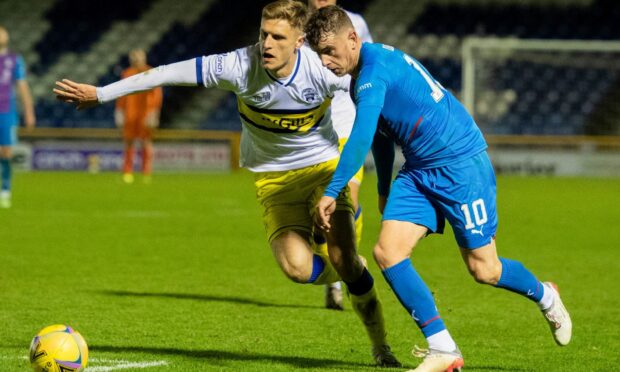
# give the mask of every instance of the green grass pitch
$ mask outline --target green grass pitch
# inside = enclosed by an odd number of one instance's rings
[[[51,173],[17,173],[14,180],[13,209],[0,211],[0,371],[27,371],[30,367],[26,358],[30,339],[41,327],[63,322],[82,332],[90,347],[90,371],[196,371],[373,370],[367,338],[349,303],[343,313],[323,309],[323,288],[289,283],[278,269],[265,240],[259,206],[254,197],[253,176],[244,171],[234,174],[157,174],[152,184],[123,185],[117,174]],[[498,188],[500,224],[497,241],[500,255],[520,260],[541,279],[557,281],[574,322],[573,343],[563,348],[556,346],[538,309],[519,295],[476,284],[467,273],[450,232],[423,240],[413,254],[416,267],[433,291],[441,314],[464,354],[467,371],[579,371],[614,370],[620,363],[620,260],[620,179],[533,178],[499,177]],[[373,174],[367,174],[361,198],[365,211],[364,236],[361,251],[367,258],[383,299],[390,342],[405,367],[414,368],[419,361],[408,354],[415,343],[425,347],[424,338],[388,288],[370,254],[379,226]]]

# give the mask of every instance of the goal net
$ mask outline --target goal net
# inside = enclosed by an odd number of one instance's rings
[[[620,136],[620,42],[590,41],[501,39],[489,38],[467,38],[463,45],[463,101],[485,134],[498,135]]]

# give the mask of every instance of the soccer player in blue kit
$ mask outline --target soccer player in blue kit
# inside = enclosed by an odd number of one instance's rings
[[[445,218],[451,224],[464,261],[476,281],[518,293],[537,303],[550,326],[555,340],[560,345],[567,345],[571,339],[572,324],[555,285],[549,282],[542,283],[518,261],[498,257],[494,239],[497,227],[495,174],[486,151],[487,145],[475,122],[458,100],[438,83],[418,61],[398,50],[381,44],[362,43],[345,12],[337,6],[322,8],[312,15],[306,27],[306,38],[325,66],[339,76],[350,74],[355,81],[352,93],[357,106],[355,123],[331,181],[316,207],[317,224],[328,231],[337,195],[362,164],[371,146],[377,167],[379,204],[383,217],[380,235],[373,254],[386,280],[428,341],[429,349],[416,349],[415,355],[425,358],[415,371],[445,371],[460,370],[464,363],[462,355],[440,316],[430,291],[409,260],[416,243],[430,232],[443,233]],[[406,162],[390,186],[395,143],[402,147]]]

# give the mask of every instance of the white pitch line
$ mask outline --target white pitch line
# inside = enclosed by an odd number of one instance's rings
[[[155,361],[153,362],[136,362],[120,363],[113,366],[102,366],[88,367],[84,370],[87,372],[105,372],[117,370],[135,368],[142,369],[151,367],[162,366],[168,365],[168,362],[164,361]]]
[[[90,358],[89,361],[92,362],[104,364],[114,364],[110,366],[100,366],[88,367],[84,370],[87,372],[106,372],[125,369],[135,368],[139,369],[143,369],[151,367],[165,366],[170,364],[166,361],[138,362],[133,362],[125,360],[119,359],[93,358]],[[13,359],[16,357],[8,356],[0,356],[0,359]],[[19,356],[18,359],[30,359],[26,356]]]
[[[112,364],[127,363],[131,363],[131,361],[120,359],[115,359],[99,358],[96,357],[92,358],[88,358],[89,362],[93,362],[107,364]]]

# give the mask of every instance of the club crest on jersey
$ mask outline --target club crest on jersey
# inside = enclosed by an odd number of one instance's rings
[[[264,91],[266,92],[261,92],[255,95],[251,98],[254,102],[259,103],[265,102],[270,100],[271,96],[271,95],[270,91]]]
[[[318,100],[318,94],[314,88],[307,88],[302,91],[302,95],[306,102],[310,103],[314,102]]]

